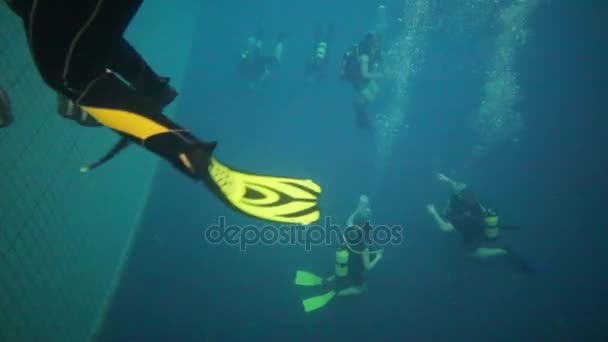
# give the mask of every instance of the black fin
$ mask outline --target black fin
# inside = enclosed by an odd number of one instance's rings
[[[97,161],[91,164],[86,167],[81,168],[81,172],[87,172],[102,165],[114,157],[129,145],[131,141],[125,137],[121,137],[121,139],[103,156]]]

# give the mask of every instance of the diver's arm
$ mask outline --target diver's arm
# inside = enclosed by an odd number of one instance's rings
[[[371,251],[366,247],[363,254],[362,253],[362,258],[364,266],[365,269],[369,271],[375,267],[382,257],[382,251]],[[375,256],[372,262],[370,255],[375,255]]]
[[[444,232],[448,232],[453,231],[455,230],[453,225],[450,223],[444,220],[437,212],[434,205],[433,204],[429,204],[428,206],[427,204],[427,210],[440,230]]]
[[[356,208],[347,219],[346,227],[351,227],[355,224],[354,223],[355,220],[362,210],[366,210],[370,211],[369,206],[369,199],[366,195],[362,194],[359,198],[359,201]]]
[[[449,185],[453,192],[457,192],[461,191],[467,187],[467,185],[466,184],[461,182],[457,182],[451,179],[445,175],[441,173],[438,173],[437,176],[438,180],[441,182],[447,183]]]
[[[372,73],[369,71],[369,67],[370,59],[368,55],[361,55],[360,58],[361,76],[366,80],[370,80],[378,78],[379,78],[383,75],[380,72]]]
[[[354,220],[356,216],[357,212],[358,211],[355,211],[349,216],[346,223],[346,227],[352,227],[354,224]]]

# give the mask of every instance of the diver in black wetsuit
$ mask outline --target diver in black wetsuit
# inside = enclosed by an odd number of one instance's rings
[[[374,29],[370,30],[361,41],[352,45],[345,53],[342,60],[340,75],[341,79],[351,84],[356,92],[356,96],[353,102],[353,108],[355,115],[355,121],[358,127],[369,133],[374,134],[373,121],[368,113],[369,107],[376,99],[380,91],[380,87],[378,81],[385,76],[385,72],[383,64],[382,41],[382,37],[386,34],[387,26],[387,11],[385,1],[381,0],[376,10],[377,22]]]
[[[500,257],[507,257],[512,263],[526,272],[543,274],[547,271],[543,266],[533,261],[500,242],[501,232],[505,230],[518,230],[519,228],[500,223],[496,210],[482,205],[466,184],[454,181],[440,172],[437,176],[439,181],[448,184],[452,191],[446,212],[441,216],[433,204],[427,205],[427,210],[440,230],[444,232],[459,232],[462,236],[464,246],[470,256],[481,259]]]
[[[369,198],[365,195],[361,195],[357,207],[347,220],[346,229],[342,234],[343,239],[336,251],[334,273],[326,278],[304,270],[296,271],[294,283],[299,286],[309,286],[320,287],[321,294],[317,294],[302,301],[304,311],[309,312],[323,308],[336,296],[350,296],[362,294],[367,290],[366,274],[376,266],[383,256],[383,250],[374,248],[370,245],[373,241],[372,236],[372,227],[370,221],[372,211],[369,205]]]
[[[255,88],[262,82],[266,80],[270,74],[271,70],[281,62],[283,54],[284,40],[287,34],[283,33],[278,35],[272,54],[268,55],[264,54],[263,47],[263,31],[260,27],[254,35],[248,38],[247,48],[241,53],[237,67],[239,76],[242,80],[246,81],[251,88]]]
[[[168,79],[156,76],[142,58],[122,36],[144,0],[63,0],[59,6],[54,0],[5,0],[14,12],[22,18],[31,54],[41,77],[47,85],[80,107],[103,125],[111,128],[130,141],[135,142],[170,162],[185,175],[206,185],[216,196],[236,210],[251,216],[276,222],[311,223],[319,219],[317,200],[321,188],[311,180],[268,176],[238,172],[224,165],[211,155],[217,143],[202,141],[162,114],[162,107],[171,102],[176,95],[168,85]],[[281,197],[282,201],[264,200]],[[264,188],[264,193],[254,190]],[[122,82],[120,76],[130,84]]]
[[[341,78],[352,85],[357,94],[353,105],[357,126],[369,132],[372,132],[368,110],[369,105],[374,101],[378,94],[379,88],[377,80],[384,75],[380,67],[382,60],[382,53],[380,47],[380,37],[378,33],[374,32],[369,32],[361,42],[355,44],[344,54],[341,69]]]

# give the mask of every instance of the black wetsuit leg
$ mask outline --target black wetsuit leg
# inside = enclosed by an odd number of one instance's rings
[[[14,13],[21,17],[22,17],[30,11],[33,3],[33,0],[4,0],[5,2]]]
[[[207,170],[210,156],[215,144],[202,142],[185,130],[162,115],[160,108],[149,101],[119,79],[114,73],[106,71],[113,51],[119,48],[123,40],[123,34],[143,0],[64,0],[59,7],[54,0],[37,0],[31,10],[32,14],[23,16],[33,58],[44,81],[52,88],[72,100],[102,123],[166,159],[185,174],[196,179],[202,179],[208,176]]]
[[[25,13],[23,18],[32,55],[40,73],[47,84],[59,92],[64,93],[70,99],[75,100],[80,95],[93,79],[105,73],[111,55],[118,48],[125,30],[141,4],[142,0],[63,0],[61,7],[51,0],[40,0],[35,2],[29,13]]]
[[[367,110],[367,104],[363,103],[359,101],[355,101],[353,104],[353,108],[355,113],[355,118],[356,124],[358,128],[366,131],[371,132],[371,126]]]
[[[108,64],[108,68],[120,74],[137,92],[153,101],[162,108],[169,104],[178,94],[173,88],[169,86],[169,78],[161,77],[154,71],[137,51],[124,37],[109,56]]]
[[[144,84],[158,82],[160,78],[131,44],[127,40],[123,38],[109,57],[108,63],[108,67],[119,74],[135,88],[139,88]]]

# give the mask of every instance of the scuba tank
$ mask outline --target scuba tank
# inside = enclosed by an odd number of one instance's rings
[[[323,41],[322,41],[320,42],[319,42],[315,51],[315,59],[321,61],[325,59],[327,54],[327,43]]]
[[[336,250],[335,273],[336,277],[345,277],[348,275],[348,271],[349,251],[345,248],[340,248]]]
[[[488,238],[497,238],[500,234],[499,228],[498,223],[499,225],[499,220],[498,216],[494,210],[490,209],[486,209],[484,212],[484,235]]]

